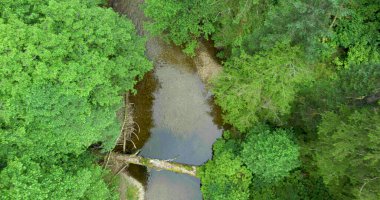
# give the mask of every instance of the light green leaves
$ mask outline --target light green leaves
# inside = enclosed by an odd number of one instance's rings
[[[154,35],[158,35],[161,34],[167,41],[171,41],[178,45],[184,45],[186,49],[183,51],[189,55],[194,56],[195,50],[197,46],[197,39],[202,36],[207,37],[212,34],[215,30],[213,23],[213,17],[211,17],[209,4],[199,0],[195,1],[181,1],[181,2],[173,0],[147,0],[144,4],[144,12],[146,16],[152,19],[152,23],[147,25],[148,30]]]
[[[122,105],[122,93],[132,91],[135,84],[153,66],[145,57],[145,40],[137,36],[132,23],[112,11],[97,6],[100,0],[66,0],[58,1],[20,0],[18,1],[0,1],[0,81],[0,165],[0,192],[3,199],[111,199],[115,196],[103,180],[104,171],[97,167],[92,166],[94,159],[88,159],[89,155],[85,153],[90,145],[99,142],[104,142],[106,150],[112,149],[120,129],[115,113]]]
[[[116,199],[118,195],[114,195],[115,188],[109,188],[102,179],[104,174],[107,172],[97,166],[92,166],[92,160],[84,158],[73,158],[77,160],[63,160],[71,163],[71,166],[64,162],[60,165],[48,165],[24,158],[16,159],[8,162],[8,166],[0,173],[1,182],[0,183],[1,199],[9,200],[16,199],[84,199]]]
[[[226,199],[237,200],[243,200],[249,198],[249,187],[251,183],[252,173],[245,167],[241,157],[236,154],[238,149],[237,143],[231,140],[227,141],[220,139],[214,144],[214,158],[206,163],[201,169],[199,175],[201,179],[202,185],[201,189],[205,200],[222,200]]]
[[[241,131],[246,131],[260,121],[268,121],[278,124],[282,124],[287,115],[290,113],[291,105],[298,90],[299,84],[306,84],[311,78],[311,73],[300,57],[302,56],[298,48],[292,48],[285,45],[279,45],[270,51],[253,56],[244,54],[239,57],[234,58],[226,63],[222,74],[214,82],[215,86],[214,91],[217,103],[220,105],[225,113],[225,120],[235,126]]]
[[[290,139],[291,132],[289,131],[279,129],[272,132],[267,126],[257,126],[251,131],[249,133],[248,137],[243,145],[242,157],[248,169],[258,177],[262,181],[266,183],[273,183],[287,176],[292,169],[300,166],[299,155],[299,148],[297,144]]]
[[[34,141],[44,141],[40,143],[35,142],[36,148],[41,148],[42,152],[37,149],[29,150],[39,156],[44,152],[51,154],[66,152],[82,153],[91,143],[105,139],[104,135],[117,134],[118,125],[116,119],[116,111],[121,105],[121,92],[132,91],[136,80],[152,67],[150,62],[144,57],[144,40],[135,35],[133,26],[130,21],[123,19],[112,11],[95,6],[89,6],[78,1],[68,1],[43,3],[31,6],[37,9],[32,11],[41,14],[38,20],[33,22],[20,18],[18,22],[11,22],[2,24],[0,56],[0,78],[2,86],[0,100],[2,104],[1,110],[6,113],[7,118],[20,119],[16,127],[25,127],[29,138]],[[16,135],[11,133],[15,122],[10,122],[6,125],[10,131],[6,138],[18,138],[19,143],[24,141]],[[9,4],[6,9],[22,9]],[[94,124],[95,119],[102,124]],[[16,150],[24,151],[22,148]]]
[[[273,186],[280,181],[289,175],[290,171],[300,166],[298,145],[290,138],[291,131],[279,129],[272,132],[267,125],[259,125],[249,132],[244,142],[230,138],[226,139],[218,139],[213,147],[214,151],[213,159],[208,161],[201,169],[199,175],[201,179],[202,185],[201,189],[205,199],[234,199],[238,200],[249,199],[255,199],[256,196],[251,196],[250,192],[257,189],[255,183],[262,187]],[[230,133],[226,130],[224,137],[228,137]]]

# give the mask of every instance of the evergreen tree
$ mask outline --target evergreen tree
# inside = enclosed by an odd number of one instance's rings
[[[279,125],[284,123],[291,109],[291,105],[299,88],[300,84],[306,84],[311,78],[312,72],[307,69],[307,64],[300,58],[302,54],[299,49],[295,47],[291,48],[285,44],[281,44],[269,51],[263,52],[254,56],[243,54],[239,57],[234,58],[225,63],[224,70],[214,83],[215,87],[213,91],[215,94],[217,103],[220,105],[225,113],[224,119],[243,132],[254,126],[258,122],[268,121]]]
[[[323,120],[319,126],[318,133],[319,138],[317,152],[317,162],[322,176],[325,182],[330,188],[334,194],[343,198],[376,199],[380,196],[380,180],[379,176],[380,172],[378,168],[380,164],[380,116],[377,109],[363,109],[353,111],[342,109],[339,113],[328,112],[323,115]]]

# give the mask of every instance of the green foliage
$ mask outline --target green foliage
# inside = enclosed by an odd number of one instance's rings
[[[335,197],[350,198],[375,199],[379,192],[379,180],[374,174],[379,174],[376,165],[378,166],[376,145],[378,129],[378,97],[380,90],[380,55],[379,51],[380,5],[377,0],[361,0],[357,1],[339,0],[308,1],[304,0],[288,1],[231,1],[225,0],[204,5],[209,8],[204,13],[205,18],[216,17],[210,21],[214,28],[211,36],[216,46],[221,48],[225,59],[223,72],[214,82],[213,91],[219,104],[224,112],[224,119],[246,135],[245,144],[253,137],[258,137],[256,133],[249,132],[252,128],[263,122],[267,122],[277,126],[294,126],[300,139],[305,139],[301,143],[310,161],[316,160],[321,174]],[[300,184],[301,189],[296,192],[282,192],[282,188],[294,188],[296,184],[284,182],[290,181],[289,177],[264,184],[262,180],[265,170],[254,173],[251,188],[251,198],[274,199],[315,199],[317,195],[305,195],[313,193]],[[254,170],[246,159],[253,154],[261,151],[247,147],[242,150],[250,153],[235,153],[250,171]],[[304,163],[303,169],[315,169],[315,163]],[[280,159],[263,162],[261,169],[266,169],[267,165]],[[199,10],[198,6],[192,5],[190,9]],[[299,177],[291,180],[296,182],[303,179]],[[320,182],[311,185],[320,185],[324,188]],[[198,20],[197,26],[203,26]],[[273,145],[266,148],[272,150]],[[327,199],[331,197],[321,195]]]
[[[97,6],[100,1],[94,0],[83,1],[77,0],[49,1],[32,0],[22,1],[6,1],[0,2],[0,134],[0,157],[1,161],[0,176],[0,192],[3,199],[110,199],[114,196],[102,178],[104,171],[92,164],[94,160],[85,158],[87,148],[93,143],[103,141],[105,150],[112,149],[120,129],[115,112],[121,107],[122,101],[121,93],[133,90],[134,84],[153,66],[144,56],[144,39],[138,37],[131,22],[121,17],[110,9],[105,9]]]
[[[106,172],[99,167],[92,164],[93,160],[84,157],[90,157],[86,154],[80,157],[74,158],[67,157],[58,165],[49,165],[43,162],[30,160],[28,157],[18,158],[8,162],[8,166],[0,173],[1,182],[0,183],[1,199],[81,199],[85,198],[90,199],[117,199],[117,193],[115,194],[117,188],[109,188],[103,180],[101,179]]]
[[[96,7],[88,7],[78,1],[64,1],[59,3],[51,2],[43,7],[39,23],[28,25],[16,19],[12,22],[0,24],[2,32],[0,34],[0,66],[6,66],[0,69],[0,78],[1,82],[0,97],[2,115],[0,121],[6,129],[6,133],[0,136],[10,146],[18,146],[12,151],[19,152],[28,152],[40,156],[49,156],[58,153],[81,153],[93,142],[116,137],[118,126],[115,113],[121,103],[120,94],[125,91],[132,90],[137,76],[141,78],[144,73],[152,67],[144,57],[144,41],[135,35],[133,25],[111,11]],[[61,148],[56,148],[59,143]]]
[[[344,3],[341,7],[340,11],[337,16],[337,21],[335,29],[336,34],[332,41],[333,44],[343,49],[343,51],[336,61],[336,65],[342,65],[346,67],[353,65],[367,64],[380,63],[380,49],[379,45],[380,37],[378,33],[380,26],[380,16],[379,12],[380,8],[380,3],[376,0],[360,0],[356,1],[343,1]]]
[[[258,27],[262,25],[266,14],[268,12],[268,8],[272,5],[273,1],[269,0],[227,0],[225,1],[219,1],[215,2],[212,9],[208,9],[216,19],[215,23],[216,30],[212,37],[215,43],[216,47],[224,48],[223,50],[229,55],[231,51],[234,52],[237,48],[241,46],[243,42],[245,37],[250,34]]]
[[[249,132],[243,146],[241,155],[248,169],[262,182],[269,183],[273,183],[283,178],[288,175],[290,171],[300,165],[299,158],[299,147],[289,138],[290,132],[285,130],[279,129],[272,132],[267,126],[258,126]]]
[[[151,33],[155,35],[162,34],[165,39],[173,42],[177,45],[186,45],[185,53],[194,56],[194,51],[197,46],[197,38],[202,37],[208,39],[212,34],[212,38],[215,42],[215,45],[219,47],[234,47],[240,45],[243,38],[246,34],[251,33],[254,26],[261,22],[261,15],[266,12],[266,6],[271,1],[267,0],[226,0],[222,1],[206,0],[189,0],[183,1],[169,0],[146,0],[144,6],[144,14],[153,20],[148,26]]]
[[[338,12],[342,6],[340,2],[325,0],[321,1],[317,0],[310,1],[300,0],[290,2],[286,1],[260,0],[235,0],[213,1],[209,0],[203,1],[176,1],[150,0],[145,2],[144,13],[153,20],[148,26],[150,31],[154,34],[163,34],[166,39],[172,41],[178,45],[186,45],[186,53],[191,53],[194,45],[199,37],[211,38],[215,41],[215,46],[223,48],[227,55],[239,55],[241,50],[251,55],[259,50],[268,50],[275,46],[278,42],[289,41],[292,46],[301,46],[308,57],[318,58],[319,55],[331,53],[332,49],[325,41],[333,36],[330,15]],[[345,16],[345,12],[340,12],[341,16]]]
[[[177,45],[185,45],[186,49],[185,52],[190,55],[194,55],[194,50],[197,46],[197,37],[204,36],[207,38],[210,34],[214,32],[213,20],[212,17],[208,16],[208,7],[204,3],[211,3],[211,1],[203,1],[199,0],[193,1],[188,0],[184,1],[170,0],[146,0],[144,6],[144,11],[145,15],[153,20],[153,23],[147,25],[147,29],[154,35],[163,34],[164,38],[173,42]]]
[[[237,145],[233,140],[227,141],[222,139],[218,139],[214,146],[214,158],[206,163],[201,169],[199,175],[201,179],[202,185],[201,189],[203,194],[204,199],[221,200],[228,199],[235,200],[239,200],[248,199],[249,195],[249,188],[251,181],[252,175],[250,171],[244,166],[241,158],[236,154],[239,147]]]
[[[299,45],[309,58],[317,59],[321,56],[329,58],[336,47],[349,48],[347,61],[337,59],[337,63],[359,64],[371,60],[379,61],[378,45],[379,14],[375,12],[380,8],[375,0],[350,1],[320,0],[307,1],[299,0],[290,2],[286,1],[252,0],[247,1],[243,0],[235,1],[230,0],[220,1],[186,1],[178,2],[174,1],[152,0],[145,3],[145,14],[154,21],[148,26],[153,34],[164,34],[165,38],[172,41],[178,45],[187,45],[186,52],[193,53],[197,38],[203,35],[206,39],[211,35],[216,47],[222,47],[226,51],[233,51],[238,52],[242,50],[251,55],[261,50],[267,50],[275,46],[278,42],[289,41],[292,46]]]
[[[346,105],[355,106],[360,106],[368,104],[364,98],[373,95],[380,91],[380,64],[363,64],[361,65],[354,65],[349,68],[343,68],[336,72],[332,73],[332,75],[319,75],[323,77],[318,79],[311,84],[301,88],[297,99],[294,104],[292,122],[294,126],[301,126],[314,139],[317,131],[317,127],[320,122],[322,114],[327,111],[338,111],[341,107]]]
[[[324,50],[327,50],[328,46],[324,43],[321,43],[322,38],[331,37],[332,33],[331,29],[329,27],[330,23],[329,15],[335,11],[337,5],[328,0],[307,0],[285,1],[281,0],[269,7],[269,9],[264,17],[264,22],[255,27],[252,33],[245,36],[243,43],[243,49],[251,54],[261,50],[267,50],[273,48],[278,42],[289,41],[292,46],[299,46],[309,58],[319,58],[319,54]]]
[[[274,184],[288,175],[291,170],[299,166],[299,162],[298,158],[299,154],[297,145],[289,138],[289,132],[282,130],[270,131],[269,126],[261,125],[253,129],[243,143],[239,142],[238,140],[229,138],[231,133],[227,131],[224,134],[224,139],[218,139],[213,146],[214,154],[213,159],[208,161],[201,169],[199,175],[201,179],[202,185],[201,189],[205,199],[249,199],[252,186],[252,180],[261,187],[267,185]],[[255,190],[260,191],[257,187]]]
[[[322,122],[319,126],[318,134],[319,138],[317,156],[317,160],[321,175],[323,176],[325,182],[335,194],[340,195],[346,194],[349,197],[353,197],[364,199],[376,199],[380,194],[380,181],[378,176],[380,172],[378,168],[380,164],[380,116],[377,109],[361,109],[356,111],[343,110],[339,113],[328,112],[324,114]]]
[[[289,176],[280,181],[273,184],[268,184],[256,183],[253,188],[251,195],[252,199],[257,200],[269,199],[278,200],[290,199],[297,200],[316,200],[333,199],[324,185],[321,178],[308,177],[300,171],[296,171]]]
[[[380,62],[376,64],[372,64],[352,65],[347,69],[343,69],[339,71],[338,76],[339,76],[338,81],[338,86],[342,91],[342,96],[346,97],[350,101],[356,101],[353,99],[360,99],[360,98],[374,94],[377,92],[380,92]]]
[[[225,113],[225,120],[235,126],[241,131],[246,131],[260,121],[268,121],[278,124],[282,124],[290,112],[292,103],[299,88],[299,84],[307,82],[310,77],[310,73],[306,67],[306,64],[300,59],[301,53],[297,47],[290,48],[286,45],[278,45],[270,51],[260,53],[254,56],[243,54],[239,57],[233,58],[225,64],[223,72],[214,83],[215,87],[213,91],[215,94],[217,103],[220,105]]]

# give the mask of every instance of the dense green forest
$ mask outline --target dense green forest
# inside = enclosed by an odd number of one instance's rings
[[[351,199],[378,200],[380,195],[380,0],[145,0],[142,8],[151,21],[145,27],[151,33],[177,45],[190,57],[194,56],[200,40],[210,40],[217,50],[217,55],[223,65],[223,72],[210,83],[217,104],[222,108],[224,122],[232,126],[213,144],[213,158],[202,166],[199,174],[203,196],[205,200],[284,199]],[[0,0],[0,199],[119,199],[116,186],[107,180],[108,171],[97,164],[99,158],[88,150],[92,144],[100,144],[104,152],[112,150],[121,130],[116,113],[123,105],[122,94],[135,91],[134,86],[153,66],[145,56],[145,39],[138,36],[131,21],[107,8],[104,0]]]
[[[380,2],[376,0],[296,0],[292,1],[274,0],[225,0],[221,1],[207,0],[145,0],[144,13],[153,20],[147,27],[154,34],[162,35],[167,40],[184,47],[184,52],[193,57],[199,38],[211,39],[219,51],[218,55],[223,62],[223,73],[213,81],[213,91],[217,102],[223,109],[225,122],[230,124],[235,128],[225,132],[223,137],[214,144],[214,157],[204,166],[201,174],[202,190],[205,199],[380,199],[380,116],[379,112],[380,86]]]
[[[145,57],[144,39],[138,37],[131,22],[121,17],[112,10],[100,7],[101,1],[87,0],[64,0],[56,1],[34,0],[1,0],[0,5],[0,140],[0,199],[119,199],[114,187],[102,180],[107,172],[95,163],[95,158],[86,150],[90,145],[102,141],[104,150],[112,149],[119,134],[120,126],[115,113],[122,105],[122,93],[133,90],[133,86],[141,76],[152,68],[151,64]]]

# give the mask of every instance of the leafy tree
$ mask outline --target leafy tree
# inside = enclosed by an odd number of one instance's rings
[[[227,131],[223,133],[224,138],[218,140],[213,146],[214,154],[213,159],[208,161],[201,169],[199,175],[201,179],[202,185],[201,189],[205,199],[248,199],[253,198],[257,195],[250,196],[253,190],[259,193],[262,188],[270,185],[274,185],[279,181],[288,175],[291,170],[299,166],[299,162],[298,158],[299,154],[297,145],[290,139],[287,131],[281,130],[271,131],[268,126],[260,125],[251,131],[243,143],[236,139],[231,138],[231,133]]]
[[[19,152],[27,152],[31,150],[37,155],[74,152],[79,154],[85,150],[87,146],[97,141],[116,137],[118,126],[115,113],[121,103],[121,92],[132,90],[137,78],[141,76],[152,67],[144,56],[144,41],[136,36],[131,22],[124,20],[110,10],[105,10],[96,6],[88,7],[78,1],[65,1],[58,3],[53,1],[45,5],[37,24],[31,26],[19,21],[0,24],[2,30],[1,35],[0,65],[7,66],[0,69],[2,114],[0,120],[6,132],[1,135],[2,141],[9,141],[9,146],[18,146],[8,150]]]
[[[331,43],[340,49],[340,56],[337,58],[335,64],[347,67],[354,65],[369,64],[380,63],[380,53],[379,44],[380,38],[378,31],[380,28],[380,16],[379,12],[380,8],[378,0],[359,0],[357,1],[343,1],[337,13],[336,17],[337,17],[335,29],[335,35],[332,39]]]
[[[290,113],[292,103],[299,88],[299,84],[304,84],[310,78],[310,73],[305,64],[299,57],[303,55],[297,47],[292,48],[282,44],[277,46],[270,51],[260,53],[254,56],[243,54],[239,57],[233,58],[229,61],[225,63],[225,67],[222,73],[215,82],[213,91],[215,94],[217,103],[220,105],[225,113],[224,119],[236,127],[241,131],[245,131],[260,121],[268,121],[278,124],[282,124],[287,115]]]
[[[211,7],[205,5],[205,3],[211,3],[211,1],[206,1],[206,2],[199,0],[193,1],[185,0],[187,1],[167,0],[146,0],[144,6],[144,11],[145,15],[153,20],[153,23],[149,24],[147,28],[152,34],[156,35],[164,33],[163,37],[167,40],[173,41],[177,45],[185,45],[186,47],[185,52],[191,55],[194,55],[194,50],[197,46],[197,38],[201,36],[207,37],[216,30],[213,24],[214,19],[209,14],[207,10]]]
[[[197,46],[197,39],[201,37],[208,39],[211,35],[217,47],[223,47],[227,52],[231,48],[240,45],[243,37],[247,34],[252,32],[252,28],[258,23],[261,23],[261,16],[267,11],[267,5],[272,1],[266,0],[226,0],[222,1],[206,0],[179,1],[175,0],[146,0],[144,6],[144,14],[153,20],[147,27],[154,35],[162,34],[165,39],[172,41],[177,45],[185,45],[185,52],[190,55],[194,55],[194,50]]]
[[[272,184],[263,184],[260,182],[254,182],[253,188],[251,191],[251,198],[259,200],[266,199],[281,200],[285,199],[304,200],[316,200],[333,199],[333,198],[324,184],[322,178],[309,177],[304,173],[300,171],[296,171],[283,179],[283,180],[276,182]]]
[[[242,161],[242,158],[238,155],[240,146],[232,140],[226,141],[222,139],[218,139],[214,144],[213,148],[214,150],[214,158],[206,163],[202,168],[199,174],[201,179],[202,185],[201,189],[203,194],[204,199],[208,200],[209,199],[221,200],[225,199],[238,200],[249,199],[249,188],[251,181],[252,175],[250,171],[245,167]],[[229,135],[229,132],[225,132],[224,135]]]
[[[344,2],[332,0],[326,0],[320,1],[316,0],[310,1],[302,0],[292,1],[252,0],[196,1],[176,1],[150,0],[145,2],[144,7],[145,14],[152,19],[149,28],[153,34],[162,34],[167,39],[172,41],[178,45],[185,45],[187,53],[192,53],[199,37],[211,38],[215,41],[215,46],[222,48],[227,55],[239,55],[241,51],[245,52],[251,55],[256,52],[262,50],[268,50],[275,46],[278,42],[289,41],[292,45],[302,47],[308,57],[319,58],[319,55],[331,53],[333,50],[327,42],[328,39],[333,37],[332,27],[337,19],[332,20],[332,16],[339,15],[339,17],[343,17],[347,15],[346,9],[342,9]]]
[[[85,159],[84,155],[90,145],[99,141],[103,142],[105,151],[112,148],[119,133],[119,124],[116,118],[116,112],[122,105],[122,92],[133,91],[134,84],[153,66],[144,56],[144,39],[138,37],[131,22],[119,16],[110,9],[105,9],[97,6],[99,1],[64,0],[60,1],[21,0],[19,1],[0,1],[0,85],[0,158],[1,162],[0,175],[0,191],[4,199],[108,199],[115,195],[101,179],[105,172],[92,164],[94,160]]]
[[[380,180],[379,176],[380,172],[378,167],[380,164],[379,150],[380,144],[380,116],[377,109],[368,109],[364,108],[359,110],[353,111],[342,109],[340,113],[328,112],[324,114],[322,122],[319,126],[318,134],[319,138],[317,156],[317,162],[325,183],[330,187],[334,194],[344,198],[377,199],[380,194]]]
[[[299,151],[298,147],[289,137],[289,131],[279,129],[272,132],[267,126],[258,126],[249,132],[243,146],[241,154],[243,160],[247,167],[261,182],[268,183],[273,183],[289,175],[289,172],[300,165],[299,158]]]
[[[103,176],[107,173],[98,166],[93,165],[94,160],[83,157],[92,157],[86,154],[76,158],[68,158],[62,159],[62,163],[52,165],[46,164],[46,160],[40,160],[34,161],[26,157],[18,158],[8,162],[8,166],[0,173],[1,182],[0,183],[1,199],[100,199],[118,199],[116,187],[109,187],[103,180]]]

